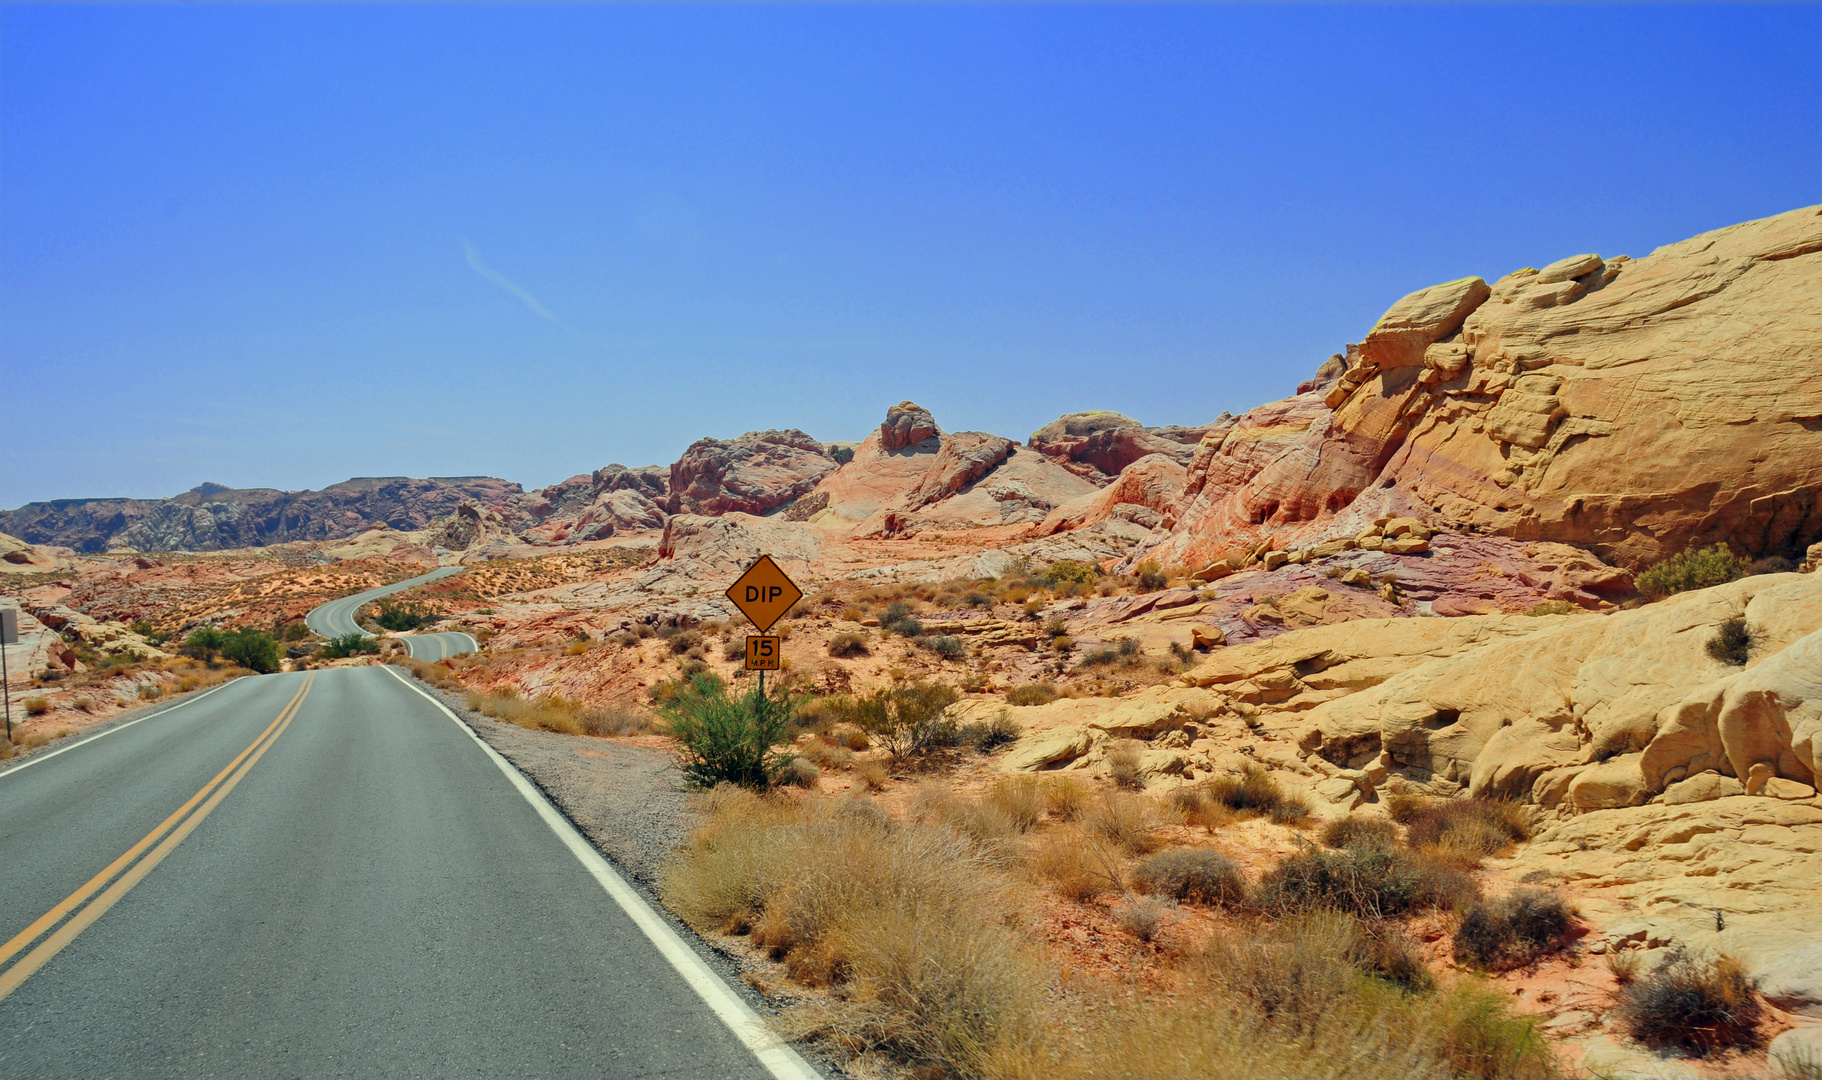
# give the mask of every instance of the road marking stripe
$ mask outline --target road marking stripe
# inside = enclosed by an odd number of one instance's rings
[[[192,697],[184,699],[161,710],[109,728],[94,735],[74,742],[47,753],[34,756],[23,762],[0,771],[0,778],[6,777],[49,759],[135,725],[145,720],[165,715],[226,687],[240,682],[237,678],[210,688]]]
[[[243,777],[284,730],[300,708],[315,675],[310,674],[278,716],[259,737],[185,803],[113,863],[0,948],[0,965],[84,902],[163,835],[165,841],[42,944],[0,975],[0,1000],[4,998],[119,899],[180,843]],[[202,808],[185,820],[185,815],[206,798]]]
[[[637,893],[530,781],[441,702],[387,665],[381,665],[391,676],[426,699],[462,729],[481,748],[597,882],[645,934],[662,955],[776,1080],[821,1080],[820,1075],[787,1044],[683,941],[674,929]]]

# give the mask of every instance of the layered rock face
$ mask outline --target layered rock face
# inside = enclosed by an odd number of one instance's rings
[[[91,553],[122,547],[146,551],[219,550],[302,540],[335,540],[357,535],[376,523],[403,531],[419,530],[452,513],[464,502],[474,502],[514,519],[523,519],[520,485],[489,477],[413,478],[356,478],[318,491],[287,492],[270,489],[232,489],[209,483],[170,499],[74,499],[32,504],[0,514],[0,530],[32,543],[62,546]]]
[[[667,512],[716,515],[734,511],[761,516],[813,490],[822,477],[838,466],[822,445],[802,430],[750,432],[732,440],[705,438],[693,443],[670,469]]]
[[[540,523],[526,532],[528,537],[541,541],[574,543],[602,539],[623,532],[662,528],[665,516],[664,505],[668,497],[670,470],[661,466],[628,467],[615,463],[534,493],[531,511]]]
[[[1704,781],[1706,797],[1768,790],[1783,797],[1812,798],[1816,795],[1818,717],[1822,712],[1822,579],[1811,573],[1757,576],[1601,618],[1527,619],[1538,627],[1521,641],[1494,644],[1419,666],[1364,691],[1313,705],[1298,740],[1303,748],[1335,765],[1354,768],[1373,761],[1440,792],[1512,798],[1579,811],[1638,805],[1706,772],[1738,784]],[[1742,672],[1710,657],[1705,647],[1724,621],[1743,617],[1755,643],[1753,664]],[[1509,615],[1469,618],[1490,628],[1511,626]],[[1272,644],[1285,649],[1303,639],[1287,633]]]
[[[805,513],[789,512],[789,516],[831,525],[851,525],[859,535],[900,536],[916,531],[1036,523],[1057,506],[1093,493],[1094,485],[1048,459],[1024,450],[1009,439],[982,432],[943,433],[928,411],[910,401],[892,407],[880,427],[855,448],[851,459],[829,474],[803,502]]]
[[[1637,567],[1701,543],[1725,541],[1747,554],[1796,554],[1822,535],[1822,384],[1815,378],[1822,339],[1822,209],[1811,207],[1697,236],[1637,260],[1580,255],[1487,282],[1470,278],[1418,291],[1392,307],[1360,344],[1349,347],[1339,379],[1313,379],[1304,394],[1254,410],[1226,431],[1210,432],[1190,464],[1178,529],[1151,553],[1172,565],[1211,562],[1260,537],[1320,535],[1370,490],[1374,509],[1417,511],[1436,524],[1585,545],[1610,560]]]
[[[1211,431],[1233,423],[1225,414],[1211,426],[1194,428],[1177,426],[1147,428],[1132,418],[1113,411],[1092,411],[1064,415],[1032,433],[1029,446],[1081,476],[1103,483],[1142,458],[1159,454],[1182,465],[1188,465],[1202,439]]]

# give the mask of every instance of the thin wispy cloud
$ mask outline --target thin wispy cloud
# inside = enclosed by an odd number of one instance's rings
[[[484,263],[478,251],[470,241],[463,239],[462,243],[468,265],[483,277],[519,299],[538,316],[569,329],[574,329],[555,317],[553,313],[528,292]]]

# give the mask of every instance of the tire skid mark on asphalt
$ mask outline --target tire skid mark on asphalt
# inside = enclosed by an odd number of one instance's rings
[[[315,678],[309,673],[296,693],[261,735],[187,801],[115,861],[0,948],[0,1001],[7,996],[124,896],[193,831],[254,766],[294,719]],[[58,927],[36,947],[8,967],[4,966],[25,948]]]

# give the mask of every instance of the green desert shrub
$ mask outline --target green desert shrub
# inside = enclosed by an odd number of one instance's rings
[[[179,647],[180,654],[199,660],[212,661],[216,659],[227,637],[225,632],[213,626],[203,626],[191,631]]]
[[[379,647],[378,640],[358,632],[352,632],[332,639],[322,645],[315,654],[318,658],[329,659],[339,659],[362,654],[377,654]]]
[[[1764,1014],[1754,986],[1738,959],[1724,955],[1709,959],[1681,952],[1662,963],[1652,974],[1621,989],[1616,1011],[1622,1029],[1635,1040],[1656,1048],[1677,1048],[1701,1055],[1734,1046],[1753,1047],[1761,1040],[1758,1028]]]
[[[788,740],[796,702],[785,692],[766,693],[756,686],[744,695],[734,696],[720,680],[699,675],[658,706],[668,733],[681,742],[680,763],[687,780],[704,788],[725,782],[761,790],[775,783],[794,756],[777,748]]]
[[[1649,599],[1655,600],[1678,593],[1723,584],[1744,576],[1750,566],[1748,561],[1734,555],[1725,544],[1716,544],[1711,547],[1677,554],[1649,568],[1637,577],[1636,585],[1640,593]]]
[[[1243,904],[1248,896],[1247,883],[1237,863],[1229,857],[1205,848],[1182,847],[1157,852],[1142,860],[1132,871],[1130,877],[1134,887],[1141,891],[1192,903],[1227,906]]]
[[[1168,577],[1156,561],[1148,560],[1139,564],[1134,571],[1134,576],[1141,591],[1152,592],[1165,588],[1168,583]]]
[[[1094,564],[1068,559],[1053,562],[1043,573],[1043,578],[1052,585],[1070,583],[1089,584],[1095,582],[1100,575],[1099,569]]]
[[[375,623],[385,630],[396,632],[408,632],[433,623],[442,618],[439,614],[420,601],[409,601],[395,602],[389,599],[381,601],[374,617]]]
[[[896,758],[919,756],[941,747],[955,745],[959,738],[959,725],[944,712],[960,697],[955,688],[939,683],[919,682],[912,684],[881,689],[855,699],[852,708],[852,720],[875,742]]]
[[[223,636],[220,650],[223,658],[240,666],[259,673],[269,673],[279,671],[281,667],[281,652],[279,643],[273,635],[255,630],[243,628]]]
[[[1706,652],[1717,661],[1742,667],[1750,658],[1752,636],[1743,617],[1734,617],[1723,622],[1712,639],[1706,643]]]
[[[915,643],[944,660],[958,660],[966,656],[966,649],[960,638],[949,635],[915,637]]]
[[[1562,944],[1573,928],[1573,913],[1568,904],[1559,898],[1536,890],[1521,889],[1505,897],[1475,902],[1467,909],[1453,938],[1456,957],[1475,966],[1496,971],[1523,966]]]

